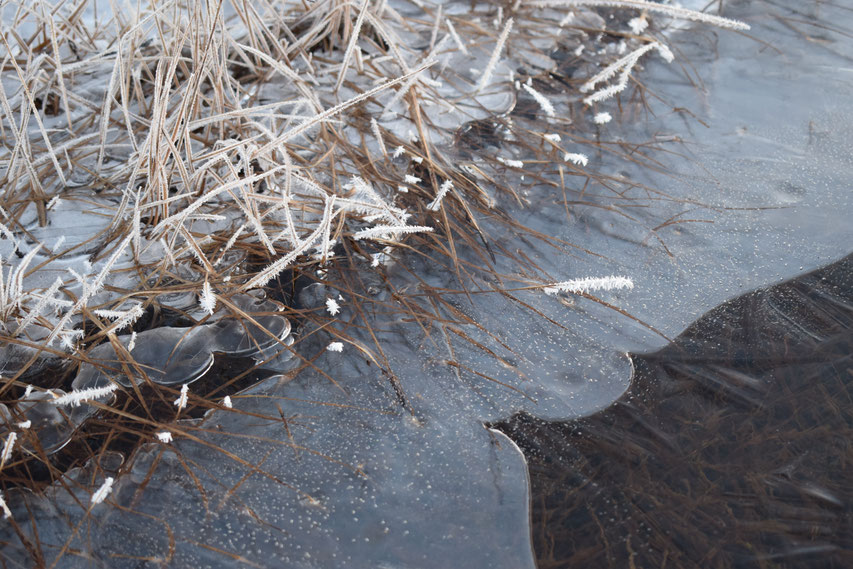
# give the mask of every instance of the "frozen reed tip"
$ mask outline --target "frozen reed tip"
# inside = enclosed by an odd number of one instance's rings
[[[132,331],[130,339],[127,345],[127,348],[128,352],[132,352],[135,347],[135,344],[137,336],[137,331]]]
[[[178,407],[178,411],[182,410],[187,404],[188,386],[187,384],[183,384],[181,388],[179,397],[172,403]]]
[[[341,342],[332,342],[327,346],[327,350],[329,351],[336,352],[342,352],[343,350],[343,343]]]
[[[216,298],[208,281],[205,281],[202,287],[202,291],[199,298],[199,305],[201,309],[211,315],[214,313],[216,304]]]
[[[92,494],[91,501],[91,505],[96,505],[102,503],[107,497],[111,493],[114,480],[114,477],[107,477],[102,485],[100,486],[96,492]]]
[[[543,290],[547,295],[554,295],[560,292],[575,293],[586,293],[597,290],[631,289],[635,286],[633,282],[629,277],[615,276],[610,276],[606,277],[589,277],[560,282],[544,287]]]
[[[84,401],[101,399],[112,393],[118,389],[118,384],[114,383],[101,387],[93,387],[80,390],[75,390],[70,392],[51,401],[51,403],[58,406],[69,405],[76,407],[80,405]]]
[[[354,240],[381,238],[386,238],[393,235],[395,238],[401,234],[407,234],[421,232],[432,232],[434,228],[425,226],[384,225],[380,225],[359,231],[352,236]]]
[[[523,161],[513,159],[509,159],[498,156],[496,156],[496,160],[501,163],[509,167],[522,169],[524,166]]]
[[[340,307],[338,302],[332,298],[328,298],[325,303],[328,312],[333,316],[337,315],[340,311]]]
[[[464,43],[459,36],[451,20],[448,17],[446,20],[447,27],[454,42],[460,50],[466,55],[470,55]]]
[[[513,25],[513,18],[509,18],[506,23],[498,39],[495,49],[494,49],[487,65],[476,87],[476,91],[480,92],[489,82],[494,69],[497,65],[501,52]]]
[[[10,432],[4,444],[2,451],[0,454],[0,466],[4,465],[11,457],[17,437],[17,432]]]
[[[165,431],[156,433],[156,436],[159,441],[165,444],[171,443],[173,439],[172,433],[167,431]]]
[[[379,125],[375,118],[371,117],[370,125],[373,135],[376,140],[380,150],[382,152],[383,156],[387,157],[388,155],[387,149],[384,142]]]
[[[453,184],[451,180],[447,180],[440,186],[439,191],[434,200],[427,206],[429,210],[434,211],[438,210],[443,199],[448,192],[453,188]]]
[[[522,85],[523,89],[531,95],[546,115],[550,117],[555,117],[556,113],[552,103],[543,95],[532,87],[532,82],[530,78],[529,80]]]
[[[576,165],[584,167],[588,164],[588,158],[586,155],[579,153],[565,153],[563,158],[565,162],[570,162]]]
[[[233,408],[233,404],[231,399],[230,396],[225,396],[223,399],[222,403],[224,407],[228,409],[232,409]]]
[[[2,509],[4,519],[9,519],[12,514],[6,502],[2,492],[0,492],[0,509]]]
[[[534,0],[526,4],[532,7],[550,7],[565,6],[569,7],[586,6],[594,6],[635,9],[661,13],[674,18],[683,19],[714,25],[719,27],[737,30],[749,30],[750,26],[746,23],[720,16],[716,16],[693,10],[644,0]]]

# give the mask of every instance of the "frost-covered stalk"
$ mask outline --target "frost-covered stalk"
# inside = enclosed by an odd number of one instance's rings
[[[202,288],[202,291],[199,298],[199,305],[201,309],[211,315],[213,315],[216,307],[216,297],[212,290],[208,281],[204,281]]]
[[[17,437],[17,433],[13,431],[9,433],[9,434],[4,444],[2,451],[0,454],[0,467],[6,464],[11,457],[15,444]]]
[[[439,208],[443,199],[449,191],[451,191],[453,187],[453,184],[451,180],[446,180],[440,187],[438,192],[434,200],[427,206],[429,210],[433,211],[437,211]]]
[[[628,277],[616,276],[610,276],[606,277],[589,277],[560,282],[544,287],[543,290],[546,294],[554,295],[559,292],[578,293],[585,293],[596,290],[632,289],[634,285],[633,281]]]
[[[188,396],[188,384],[183,384],[181,388],[179,397],[172,403],[178,407],[178,411],[180,411],[186,407]]]
[[[434,228],[423,226],[406,226],[384,225],[380,225],[359,231],[353,235],[353,240],[370,239],[393,235],[395,240],[401,234],[406,234],[422,232],[432,232]]]
[[[567,7],[586,6],[596,6],[634,9],[660,13],[674,18],[690,20],[736,30],[749,30],[750,26],[744,22],[665,4],[643,0],[535,0],[527,4],[534,7],[552,7],[563,6]]]
[[[522,88],[530,94],[548,117],[555,117],[556,113],[552,103],[543,95],[532,87],[532,80],[528,78],[528,81],[522,84]]]
[[[387,149],[384,142],[379,125],[375,118],[371,117],[370,123],[372,132],[376,140],[380,150],[382,152],[383,156],[387,157],[388,155]]]
[[[58,406],[69,405],[74,407],[79,406],[82,402],[104,398],[118,389],[118,384],[114,383],[101,387],[93,387],[80,390],[75,390],[68,393],[51,401],[51,403]]]
[[[482,75],[476,87],[476,91],[479,92],[489,83],[492,74],[499,60],[499,58],[513,25],[513,18],[509,18],[506,23],[498,39],[494,50]]]
[[[2,492],[0,492],[0,509],[2,509],[4,519],[11,518],[12,514],[6,502]]]
[[[673,61],[673,55],[669,48],[658,42],[650,42],[631,52],[606,67],[580,87],[580,92],[587,92],[593,89],[599,83],[608,80],[621,71],[615,83],[596,92],[584,99],[585,104],[592,104],[609,98],[623,91],[627,86],[631,71],[642,56],[655,48],[667,62]]]
[[[336,84],[334,88],[334,93],[339,90],[344,80],[351,59],[354,51],[359,48],[357,47],[358,39],[367,11],[369,0],[363,0],[361,9],[358,15],[347,46],[343,59]]]

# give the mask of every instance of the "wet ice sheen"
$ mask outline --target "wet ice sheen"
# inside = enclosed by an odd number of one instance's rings
[[[310,369],[287,384],[273,378],[233,398],[235,409],[277,418],[279,404],[288,423],[222,411],[210,412],[194,442],[177,433],[171,446],[153,444],[136,457],[130,473],[119,477],[108,500],[86,515],[70,494],[56,488],[45,499],[27,498],[39,522],[39,538],[46,552],[66,543],[86,556],[65,555],[61,566],[129,567],[133,566],[218,567],[244,562],[265,567],[533,567],[528,531],[527,475],[522,455],[506,437],[482,425],[522,409],[542,417],[577,417],[605,407],[627,388],[630,370],[625,351],[661,347],[663,338],[603,307],[579,299],[572,308],[534,291],[465,295],[440,292],[447,288],[493,291],[498,285],[490,275],[473,271],[464,284],[438,265],[413,254],[388,269],[394,287],[417,290],[444,310],[468,315],[472,324],[454,329],[436,327],[427,339],[419,327],[402,317],[368,316],[412,411],[402,410],[390,379],[347,343],[341,354],[324,350],[332,337],[322,330],[300,344],[300,351],[324,372],[337,384]],[[834,71],[850,41],[833,35],[830,51],[814,46],[767,15],[786,9],[755,3],[727,14],[751,22],[754,35],[780,45],[787,57],[773,53],[747,37],[730,35],[720,42],[702,93],[673,80],[670,71],[653,65],[644,78],[673,102],[703,113],[711,127],[685,133],[681,116],[663,113],[642,127],[645,133],[678,133],[695,144],[696,170],[679,159],[667,164],[683,176],[653,180],[670,194],[694,199],[690,204],[651,204],[706,221],[662,228],[671,257],[650,232],[640,209],[634,225],[597,208],[580,209],[570,224],[552,187],[530,193],[531,208],[499,204],[522,223],[604,255],[598,258],[575,251],[558,251],[493,226],[494,238],[509,250],[520,248],[556,280],[616,273],[633,277],[634,291],[602,295],[671,337],[706,309],[744,289],[781,279],[849,252],[851,202],[839,179],[849,179],[849,127],[850,80]],[[599,157],[601,166],[634,181],[649,181],[650,173]],[[27,558],[7,525],[5,559]],[[701,60],[709,45],[680,43],[689,60]],[[457,331],[494,351],[501,359],[489,358]],[[26,519],[22,500],[12,501],[14,517]],[[348,334],[372,346],[365,331],[348,329]],[[804,85],[788,73],[793,66],[808,75]],[[519,270],[499,256],[498,273]],[[718,209],[787,206],[771,211]],[[193,368],[204,367],[204,350],[198,350]],[[103,479],[88,478],[83,486],[96,489]],[[821,18],[833,21],[832,7],[823,7]],[[133,513],[113,507],[112,503],[132,506]],[[193,464],[194,481],[187,476],[185,464]],[[534,309],[550,316],[557,324],[547,323]],[[502,386],[468,370],[499,380]],[[84,493],[71,484],[71,495]],[[390,299],[388,289],[376,298]]]

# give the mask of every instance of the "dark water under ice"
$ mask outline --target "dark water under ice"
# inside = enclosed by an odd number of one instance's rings
[[[783,284],[745,294],[709,312],[683,332],[674,343],[654,353],[633,356],[636,370],[630,389],[604,412],[567,422],[547,422],[522,414],[499,426],[526,452],[532,481],[533,538],[540,567],[663,567],[849,567],[853,560],[853,487],[849,480],[853,431],[853,256]]]
[[[760,372],[730,363],[756,339],[706,327],[691,347],[697,350],[725,332],[724,361],[666,360],[679,349],[640,323],[582,298],[571,307],[531,289],[504,295],[474,250],[459,246],[469,270],[457,276],[440,259],[411,253],[390,267],[385,281],[356,266],[329,272],[365,297],[360,313],[344,297],[336,331],[350,339],[339,354],[325,349],[335,337],[327,329],[302,328],[297,349],[315,365],[289,382],[272,377],[233,399],[242,414],[216,410],[169,446],[153,444],[136,456],[130,472],[117,478],[110,500],[88,512],[89,492],[110,470],[78,470],[43,498],[21,495],[9,500],[15,519],[37,519],[38,541],[48,560],[62,552],[61,566],[68,567],[415,567],[523,568],[576,561],[624,566],[634,559],[727,563],[831,555],[850,545],[849,534],[837,533],[833,514],[849,521],[849,502],[835,477],[844,468],[822,437],[847,412],[841,391],[821,394],[830,407],[803,406],[813,422],[785,425],[806,451],[770,434],[772,393]],[[849,9],[824,3],[755,2],[727,3],[728,14],[753,24],[750,35],[704,30],[675,36],[684,70],[650,61],[642,77],[654,115],[635,116],[634,107],[602,129],[602,140],[636,140],[657,142],[655,170],[585,148],[594,167],[622,180],[567,204],[549,188],[525,185],[527,208],[498,197],[498,207],[526,226],[586,249],[555,249],[487,219],[481,220],[497,246],[496,273],[556,280],[623,273],[634,278],[635,289],[600,295],[672,339],[702,314],[737,294],[787,279],[843,257],[851,251],[851,119],[849,103],[853,98]],[[836,310],[819,322],[849,318],[849,266],[830,301],[817,281],[770,311],[776,336],[799,338],[816,351],[837,332],[811,329],[815,310]],[[517,446],[502,431],[483,427],[519,414],[512,432],[528,452],[547,433],[547,455],[534,458],[534,549],[531,545],[528,466]],[[435,326],[427,335],[399,300],[402,291],[461,325]],[[664,542],[646,503],[681,514],[683,533]],[[685,465],[690,446],[707,432],[719,438],[731,428],[738,448],[698,447],[709,454]],[[3,558],[10,567],[29,566],[27,550],[8,526],[2,530]],[[566,478],[599,485],[585,510],[566,494]],[[730,517],[735,527],[711,518],[727,499],[748,510]],[[319,308],[337,290],[303,292],[301,306]],[[782,406],[815,393],[790,382]],[[520,267],[499,251],[524,251],[532,266]],[[393,379],[354,344],[371,345]],[[805,363],[781,359],[790,344],[766,344],[775,361]],[[657,354],[636,358],[637,378],[629,393],[632,366],[626,352]],[[677,400],[670,391],[682,383],[692,390]],[[842,357],[833,352],[808,373]],[[556,427],[526,417],[566,421]],[[753,531],[745,544],[730,535]],[[765,313],[744,317],[756,327]],[[596,428],[577,433],[578,420]],[[703,372],[710,364],[727,379]],[[785,317],[804,310],[806,320]],[[19,529],[34,541],[32,526]],[[742,420],[742,431],[724,419]]]

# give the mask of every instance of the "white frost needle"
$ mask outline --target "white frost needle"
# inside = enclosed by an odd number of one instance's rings
[[[425,226],[407,226],[385,225],[381,225],[361,230],[353,235],[353,240],[380,238],[385,238],[384,236],[394,235],[395,239],[400,234],[407,234],[421,232],[432,232],[434,228]]]
[[[519,169],[524,167],[523,161],[513,159],[509,159],[498,156],[495,158],[504,165],[514,168],[519,168]]]
[[[576,293],[585,293],[597,290],[631,289],[635,286],[633,282],[629,277],[615,276],[610,276],[606,277],[589,277],[560,282],[552,284],[543,288],[545,294],[554,295],[559,292]]]
[[[438,210],[443,199],[449,191],[450,192],[453,188],[453,184],[451,180],[446,180],[440,187],[438,192],[434,200],[427,206],[429,210],[434,211]]]
[[[199,304],[201,309],[211,315],[214,313],[216,305],[216,297],[212,290],[208,281],[204,281],[202,288],[202,291],[199,298]]]
[[[127,345],[127,348],[128,352],[132,352],[135,347],[135,343],[137,338],[137,332],[133,331]]]
[[[580,92],[587,92],[593,89],[597,83],[609,80],[619,72],[619,75],[615,83],[601,89],[584,99],[585,103],[589,105],[604,100],[621,92],[627,87],[631,72],[636,64],[643,55],[655,48],[667,62],[671,62],[674,57],[669,48],[657,41],[653,41],[642,46],[624,56],[606,67],[580,87]]]
[[[533,7],[580,6],[597,6],[645,10],[664,14],[676,18],[706,23],[720,27],[738,30],[749,30],[750,26],[743,22],[679,7],[643,0],[535,0],[526,4]]]
[[[453,40],[456,44],[460,51],[462,51],[466,55],[470,55],[464,43],[459,36],[451,20],[448,17],[446,20],[447,27]]]
[[[114,481],[114,477],[107,477],[102,485],[96,491],[91,497],[91,504],[96,505],[102,503],[108,496],[111,492]]]
[[[70,405],[74,407],[78,406],[85,401],[101,399],[112,393],[118,389],[118,384],[111,383],[102,387],[93,387],[80,390],[74,390],[51,401],[52,404],[59,406]]]
[[[360,10],[355,24],[351,32],[348,44],[341,66],[336,84],[334,88],[334,92],[338,91],[343,83],[351,59],[354,51],[358,48],[358,39],[367,11],[369,0],[363,0],[362,6]]]
[[[4,444],[2,451],[0,454],[0,467],[6,463],[11,457],[15,444],[17,437],[17,433],[13,431],[14,432],[10,432]]]
[[[573,164],[581,166],[586,166],[588,163],[588,158],[586,155],[579,153],[564,153],[564,161],[573,163]]]
[[[11,518],[12,514],[6,502],[2,492],[0,492],[0,509],[2,509],[4,519]]]
[[[476,87],[476,91],[479,92],[489,83],[495,67],[496,67],[500,57],[501,52],[512,28],[513,24],[513,19],[509,17],[498,39],[495,47],[484,71]]]
[[[532,82],[529,78],[528,81],[522,84],[523,89],[531,95],[546,115],[550,117],[556,117],[556,112],[552,103],[543,95],[532,87]]]
[[[142,304],[136,304],[135,306],[128,310],[118,318],[111,328],[110,331],[118,331],[132,324],[145,313],[142,307]]]
[[[343,350],[343,343],[341,342],[332,342],[327,346],[327,350],[329,351],[336,352],[342,352]]]
[[[187,402],[188,392],[188,384],[183,384],[181,388],[179,397],[172,403],[178,407],[178,411],[182,410],[186,406]]]

